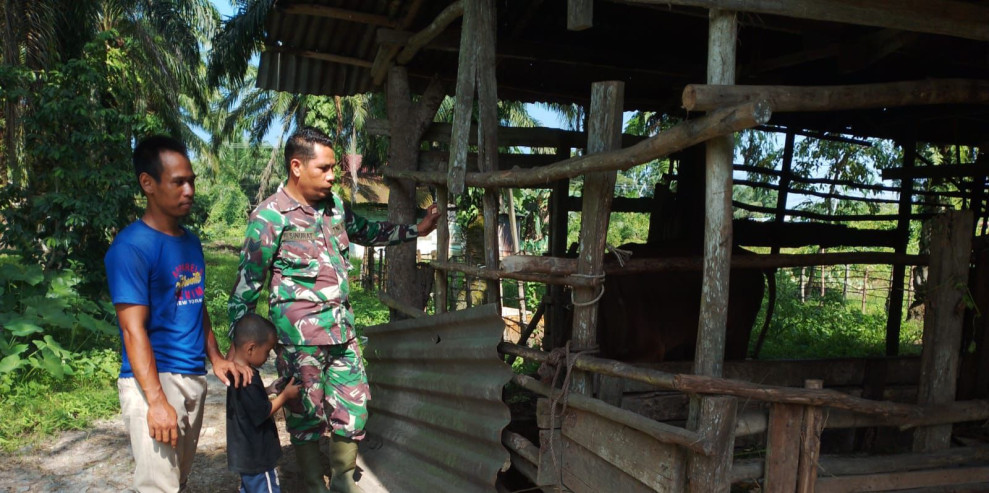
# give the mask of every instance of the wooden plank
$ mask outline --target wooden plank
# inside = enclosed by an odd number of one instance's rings
[[[767,442],[765,484],[765,491],[771,493],[788,493],[796,490],[798,464],[800,457],[800,442],[804,408],[800,406],[781,404],[773,404],[770,409],[769,427],[768,431]]]
[[[493,0],[468,0],[476,16],[473,23],[473,31],[468,34],[476,40],[476,67],[478,107],[478,165],[481,172],[492,172],[498,170],[497,111],[497,84],[495,73],[496,14]],[[483,205],[485,266],[497,266],[500,253],[500,245],[498,233],[499,195],[498,189],[484,189],[482,201]],[[501,303],[501,284],[499,280],[491,279],[486,281],[487,303]]]
[[[585,174],[583,192],[584,200],[581,217],[580,245],[578,254],[577,275],[591,277],[603,275],[602,265],[611,207],[617,174],[616,170]],[[588,122],[588,141],[587,150],[589,154],[606,152],[619,148],[622,125],[622,115],[624,96],[624,83],[619,81],[593,83]],[[599,307],[598,303],[603,287],[575,287],[573,291],[573,350],[578,351],[597,349],[597,322]],[[591,394],[591,377],[585,373],[576,372],[571,379],[571,390],[587,395]]]
[[[563,449],[562,436],[559,429],[552,430],[540,430],[539,435],[540,442],[537,466],[537,476],[535,479],[535,484],[541,486],[558,484],[561,480],[560,471],[563,464]]]
[[[925,304],[924,327],[918,402],[923,405],[942,404],[954,401],[956,392],[962,327],[964,312],[964,298],[967,293],[973,215],[970,210],[949,212],[933,220],[931,235],[931,257],[928,281],[928,294]],[[918,429],[914,435],[914,451],[930,451],[946,448],[950,445],[951,425],[941,425]]]
[[[567,5],[567,29],[571,31],[580,31],[588,29],[593,26],[593,0],[568,0]]]
[[[875,491],[898,490],[909,488],[916,488],[989,482],[989,467],[972,467],[968,468],[950,468],[927,471],[917,471],[855,476],[824,477],[818,478],[816,493],[843,493]]]
[[[797,493],[814,493],[816,485],[821,441],[821,433],[824,427],[825,414],[822,408],[813,406],[806,406],[804,412],[800,440],[800,450],[797,474]],[[823,388],[823,382],[819,380],[808,380],[805,385],[806,388]]]
[[[711,84],[707,85],[690,84],[685,87],[682,96],[683,107],[690,111],[707,111],[724,106],[732,106],[746,101],[769,100],[774,112],[811,111],[815,112],[926,105],[955,104],[984,104],[989,102],[989,81],[966,79],[928,79],[919,81],[909,81],[873,84],[822,86],[736,86]]]
[[[692,492],[728,492],[730,488],[730,474],[732,467],[734,443],[734,431],[736,424],[737,402],[735,398],[724,396],[706,396],[699,399],[697,415],[698,431],[710,445],[714,453],[707,457],[696,453],[691,454],[688,460],[688,489]]]
[[[468,173],[465,178],[465,185],[480,187],[516,187],[544,184],[563,179],[596,172],[626,170],[718,136],[753,127],[766,122],[772,116],[769,104],[760,102],[714,111],[702,117],[684,121],[658,134],[628,148],[574,157],[542,168],[527,170],[498,171],[491,173]],[[382,174],[386,177],[414,179],[421,183],[444,183],[448,176],[439,173],[394,171],[385,169]]]
[[[649,436],[608,419],[584,411],[568,409],[565,416],[562,431],[563,436],[573,441],[620,470],[656,491],[679,491],[683,488],[686,457],[684,452],[676,446],[660,442]]]
[[[949,0],[933,2],[922,0],[902,0],[893,4],[884,0],[834,0],[823,2],[816,0],[790,0],[783,2],[776,0],[627,0],[632,3],[660,5],[667,9],[669,5],[679,5],[777,15],[788,17],[880,27],[944,35],[984,41],[989,40],[989,9],[982,5]]]
[[[477,39],[473,34],[476,28],[477,4],[480,0],[468,0],[464,2],[463,25],[461,35],[455,98],[454,115],[451,132],[450,158],[448,170],[444,180],[451,195],[455,197],[463,194],[465,185],[464,178],[466,171],[466,157],[468,149],[468,137],[471,125],[477,70]]]
[[[944,468],[966,465],[977,465],[989,463],[989,446],[982,446],[973,447],[957,447],[928,453],[880,455],[864,457],[860,455],[854,456],[826,456],[821,458],[819,469],[821,475],[832,476],[843,476],[898,472],[902,471]]]
[[[627,493],[645,493],[655,491],[622,471],[570,439],[563,438],[563,484],[575,493],[598,493],[608,491]]]

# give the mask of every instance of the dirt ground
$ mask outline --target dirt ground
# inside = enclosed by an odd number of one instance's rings
[[[86,493],[127,491],[131,483],[134,466],[129,447],[129,441],[119,417],[95,423],[89,430],[65,432],[49,441],[13,454],[0,455],[0,492],[71,492]],[[225,422],[225,387],[213,376],[209,375],[203,427],[188,487],[189,493],[213,493],[236,492],[239,487],[239,476],[227,470]],[[278,427],[283,451],[279,466],[282,490],[286,492],[300,491],[295,457],[279,413]],[[384,491],[377,488],[376,479],[365,472],[357,481],[367,492]],[[262,378],[267,383],[275,378],[273,367],[270,362],[262,371]],[[363,469],[360,459],[358,472]],[[329,475],[328,463],[324,474]]]

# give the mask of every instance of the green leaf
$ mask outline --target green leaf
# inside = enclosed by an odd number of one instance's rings
[[[26,362],[17,355],[16,354],[12,354],[0,360],[0,374],[9,373],[17,370],[25,366]]]
[[[6,328],[14,337],[21,337],[44,332],[43,328],[25,319],[17,319],[7,323]]]

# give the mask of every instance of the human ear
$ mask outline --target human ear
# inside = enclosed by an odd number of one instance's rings
[[[140,186],[146,195],[150,195],[153,191],[153,184],[155,180],[149,174],[145,172],[140,174],[138,178]]]
[[[299,158],[294,158],[290,160],[289,172],[294,176],[297,177],[301,176],[302,169],[305,165]]]

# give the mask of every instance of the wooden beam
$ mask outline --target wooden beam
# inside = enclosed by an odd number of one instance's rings
[[[433,261],[429,264],[437,270],[462,272],[470,276],[493,280],[506,279],[512,279],[537,282],[552,285],[586,286],[591,287],[600,285],[602,281],[578,276],[555,276],[551,275],[516,272],[511,272],[490,268],[472,266],[456,262],[445,262]]]
[[[803,422],[801,430],[799,462],[797,472],[797,493],[813,493],[817,479],[820,454],[821,434],[825,424],[825,416],[823,408],[809,406],[803,408]],[[804,383],[806,388],[819,389],[823,388],[823,380],[808,380]]]
[[[871,84],[826,86],[742,86],[689,84],[685,87],[682,97],[683,107],[689,111],[706,111],[725,106],[732,106],[746,101],[769,100],[774,112],[830,111],[922,105],[953,104],[989,104],[989,81],[966,79],[931,79],[927,80]]]
[[[547,127],[510,127],[498,126],[497,131],[497,138],[500,146],[519,146],[557,149],[562,147],[583,149],[587,142],[587,133]],[[449,143],[451,138],[452,123],[433,122],[423,136],[423,142]],[[371,119],[367,121],[365,129],[370,135],[389,136],[388,121],[379,119]],[[648,137],[629,134],[622,134],[622,147],[628,147],[648,139]],[[476,124],[472,124],[469,134],[469,144],[476,145]]]
[[[971,485],[971,489],[945,489],[940,491],[984,491],[989,484],[989,467],[976,467],[962,468],[952,467],[943,469],[920,471],[909,471],[884,474],[879,474],[829,477],[822,477],[818,479],[816,490],[819,493],[842,493],[849,492],[903,490],[922,491],[921,488],[928,488],[936,486],[965,485]],[[939,490],[922,490],[926,491],[937,491]]]
[[[372,62],[358,58],[327,53],[305,50],[292,49],[285,47],[273,45],[265,45],[265,51],[284,54],[342,64],[356,66],[364,68],[371,68]]]
[[[989,10],[982,5],[948,0],[933,2],[922,0],[902,0],[895,2],[880,0],[791,0],[784,2],[773,0],[626,0],[627,2],[662,6],[679,5],[777,15],[788,17],[871,26],[944,35],[989,42]]]
[[[567,29],[571,31],[580,31],[588,29],[593,26],[593,0],[568,0],[567,5]]]
[[[477,28],[477,0],[470,0],[464,5],[463,24],[458,63],[457,78],[451,139],[449,167],[444,181],[451,195],[455,197],[461,195],[465,189],[464,176],[466,172],[466,157],[473,110],[477,71],[477,38],[472,34]]]
[[[401,46],[397,44],[381,44],[375,56],[371,70],[370,69],[372,82],[375,87],[380,86],[384,81],[386,76],[393,64],[393,58],[401,51]],[[412,23],[421,7],[424,0],[412,0],[408,2],[396,3],[391,4],[394,6],[402,5],[407,6],[406,14],[402,21],[398,24],[397,28],[401,30],[407,29]],[[425,77],[430,77],[434,74],[429,74]]]
[[[702,117],[682,122],[669,129],[628,148],[570,158],[552,165],[537,169],[488,173],[466,173],[465,180],[466,186],[485,187],[517,187],[542,184],[595,172],[614,170],[625,170],[705,141],[715,136],[728,134],[764,123],[769,119],[771,113],[768,103],[760,102],[714,111]],[[442,183],[447,179],[445,174],[414,172],[397,172],[387,169],[383,173],[385,177],[414,179],[422,183]]]
[[[916,255],[881,252],[842,252],[838,253],[804,254],[780,254],[733,256],[730,264],[732,269],[775,269],[789,267],[835,265],[928,265],[928,255]],[[604,272],[609,276],[631,275],[646,272],[673,271],[698,271],[702,269],[703,261],[701,257],[672,256],[659,258],[631,258],[622,265],[611,263],[605,265]],[[576,272],[577,259],[545,256],[511,255],[501,260],[501,269],[507,273],[534,273],[567,276]]]
[[[343,20],[347,21],[393,28],[398,27],[398,22],[388,16],[359,11],[350,10],[314,4],[289,4],[283,7],[278,5],[277,10],[285,14],[327,18]]]
[[[383,291],[378,291],[378,299],[386,306],[412,318],[420,318],[426,315],[423,311],[417,309],[409,305],[403,303],[397,300]]]
[[[971,228],[973,216],[971,211],[953,211],[935,219],[931,227],[931,256],[928,284],[931,288],[925,301],[925,310],[919,393],[919,404],[926,405],[950,403],[955,399],[958,371],[965,297],[967,293],[969,264],[971,252]],[[914,451],[921,452],[938,450],[949,447],[952,427],[948,425],[917,429],[914,438]]]
[[[457,0],[445,8],[428,26],[409,38],[407,43],[400,53],[397,55],[396,60],[398,64],[407,64],[418,52],[423,47],[438,36],[454,21],[463,16],[464,10],[463,0]]]

